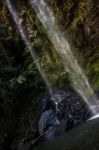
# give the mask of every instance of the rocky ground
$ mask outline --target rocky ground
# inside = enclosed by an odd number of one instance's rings
[[[56,139],[39,145],[35,150],[98,150],[99,148],[99,119],[94,119],[96,120],[92,120],[74,128],[70,131],[61,136]]]
[[[57,91],[55,95],[54,96],[50,98],[49,96],[43,96],[40,101],[41,101],[41,113],[37,121],[37,127],[36,131],[37,133],[35,137],[30,138],[28,134],[28,138],[24,139],[22,140],[24,141],[17,145],[18,150],[22,149],[27,150],[34,147],[43,141],[48,141],[54,139],[59,136],[63,134],[73,128],[73,127],[85,122],[91,115],[91,113],[88,108],[86,104],[80,97],[73,89],[69,89],[65,90]],[[57,106],[55,105],[55,101],[58,101]]]

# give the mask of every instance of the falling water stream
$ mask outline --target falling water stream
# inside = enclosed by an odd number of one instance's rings
[[[16,10],[11,2],[11,0],[5,0],[5,1],[10,12],[14,20],[21,35],[26,45],[30,51],[31,55],[34,60],[36,66],[44,81],[46,85],[46,87],[47,87],[50,94],[51,95],[53,95],[53,91],[51,86],[43,70],[40,65],[36,54],[33,47],[32,48],[31,42],[30,42],[25,30],[24,25],[22,23],[22,19],[19,15],[19,14]]]
[[[34,10],[38,16],[40,20],[45,28],[48,35],[56,50],[60,56],[61,59],[64,66],[66,72],[68,72],[72,80],[73,86],[76,91],[82,96],[85,102],[86,102],[93,114],[94,115],[96,115],[99,111],[99,103],[95,95],[94,98],[91,99],[90,96],[94,95],[94,93],[92,89],[91,88],[86,76],[85,75],[83,71],[79,65],[71,49],[71,47],[69,43],[67,38],[65,38],[63,34],[59,28],[52,11],[50,7],[48,5],[44,0],[31,0],[31,5]]]
[[[72,80],[73,86],[76,91],[80,94],[86,103],[89,107],[93,114],[94,115],[96,115],[99,111],[99,101],[98,101],[96,96],[93,96],[93,98],[90,98],[94,93],[90,86],[90,85],[83,71],[79,65],[71,49],[71,47],[69,43],[67,38],[65,38],[65,37],[59,28],[57,23],[55,19],[52,11],[45,1],[43,0],[31,0],[31,5],[33,9],[34,9],[40,20],[44,26],[49,37],[60,57],[64,66],[66,72],[68,72]],[[51,85],[46,76],[40,64],[39,63],[37,55],[35,53],[34,48],[33,48],[29,39],[26,33],[25,27],[24,26],[22,22],[22,18],[20,17],[19,12],[17,12],[10,0],[5,0],[5,1],[10,12],[13,18],[22,37],[25,43],[30,51],[31,55],[33,58],[35,62],[35,64],[43,79],[46,85],[51,96],[53,95],[53,91]]]

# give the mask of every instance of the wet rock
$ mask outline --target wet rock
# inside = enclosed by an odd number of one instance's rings
[[[41,134],[50,126],[54,126],[58,123],[56,115],[56,112],[52,109],[48,109],[50,110],[45,111],[42,115],[39,122],[39,133]]]
[[[75,125],[80,123],[88,118],[89,114],[90,114],[89,111],[88,106],[87,108],[86,104],[81,98],[74,90],[70,89],[66,91],[62,90],[56,92],[53,96],[49,102],[49,104],[53,102],[54,106],[55,104],[55,109],[53,109],[53,107],[49,109],[45,107],[45,111],[43,112],[39,121],[39,133],[41,134],[45,132],[46,131],[45,137],[49,140],[50,139],[52,139],[59,135],[63,134],[65,132],[70,129]]]
[[[56,138],[57,139],[52,140],[42,143],[39,145],[38,146],[37,150],[99,150],[99,118],[92,120],[83,124],[78,127],[73,129],[72,131],[71,129],[71,132],[66,133],[61,136]]]
[[[67,126],[67,120],[66,119],[62,119],[59,124],[56,128],[55,135],[55,137],[64,133],[65,133]]]
[[[45,96],[40,99],[41,108],[41,112],[44,112],[48,107],[49,100],[48,102],[49,97],[47,96],[48,97]]]
[[[57,126],[50,126],[47,131],[45,137],[48,139],[46,140],[51,140],[64,133],[65,133],[67,127],[67,123],[66,119],[64,119],[60,121],[58,125],[57,123]]]
[[[53,108],[54,110],[55,106],[53,102],[50,97],[51,96],[43,96],[40,100],[41,108],[40,106],[41,113],[49,109],[52,109]]]
[[[45,96],[43,100],[41,102],[41,116],[38,122],[37,127],[38,125],[39,134],[34,138],[32,140],[21,143],[18,149],[19,150],[23,150],[36,149],[37,145],[43,141],[43,142],[46,140],[50,140],[54,139],[58,136],[63,134],[67,131],[71,129],[74,125],[78,124],[87,119],[89,115],[88,107],[86,105],[80,97],[74,90],[70,89],[69,89],[65,91],[62,91],[64,90],[58,91],[52,98],[51,96],[51,100]],[[53,106],[52,104],[54,104],[54,108]]]
[[[45,136],[47,139],[48,140],[54,139],[56,136],[55,137],[56,131],[56,127],[54,126],[50,126],[47,131]]]

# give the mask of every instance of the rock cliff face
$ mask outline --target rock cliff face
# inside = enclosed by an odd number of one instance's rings
[[[71,41],[76,48],[75,53],[77,52],[78,58],[78,60],[82,66],[83,66],[88,77],[91,82],[93,87],[96,89],[99,87],[99,81],[97,78],[98,75],[99,77],[99,60],[98,62],[99,56],[99,33],[99,17],[98,16],[99,12],[99,4],[97,0],[96,1],[92,0],[63,0],[61,1],[57,0],[56,3],[54,2],[51,4],[57,6],[58,9],[54,9],[57,17],[64,27],[64,30],[68,30],[71,36],[69,37],[72,39]],[[94,79],[93,75],[94,73],[95,78],[94,80],[93,77]],[[79,58],[80,56],[80,60]]]
[[[88,78],[92,85],[94,89],[97,89],[99,86],[99,79],[97,78],[99,75],[99,60],[98,62],[99,54],[99,47],[98,43],[99,39],[99,33],[98,35],[99,29],[99,23],[98,19],[99,9],[99,4],[97,0],[96,1],[92,0],[60,0],[62,1],[56,0],[57,1],[51,0],[45,0],[52,6],[57,19],[60,25],[61,23],[62,25],[63,32],[65,32],[67,37],[68,37],[73,46],[73,50],[77,55],[78,60],[81,65],[84,69],[86,74],[87,74]],[[95,75],[95,79],[94,77]]]
[[[62,27],[63,32],[65,32],[73,46],[73,50],[77,55],[78,60],[81,65],[84,69],[94,89],[98,89],[99,87],[99,78],[98,80],[99,72],[99,60],[98,62],[99,54],[99,47],[98,43],[99,35],[98,37],[99,27],[98,29],[99,25],[98,17],[99,11],[98,12],[99,5],[98,0],[94,1],[94,0],[55,0],[57,1],[51,0],[46,0],[52,7],[54,11],[56,17],[59,23]],[[41,60],[44,67],[49,77],[49,75],[50,69],[53,75],[53,80],[50,80],[54,83],[55,79],[57,83],[62,82],[63,78],[62,78],[61,82],[60,79],[61,77],[58,75],[55,76],[55,74],[59,74],[52,70],[60,70],[59,62],[59,58],[57,62],[57,57],[58,57],[54,50],[52,53],[53,49],[47,38],[46,33],[44,33],[44,30],[41,25],[36,15],[31,9],[30,4],[29,6],[28,1],[25,2],[17,0],[16,3],[17,8],[20,10],[20,16],[24,17],[23,18],[23,21],[25,25],[29,32],[31,40],[34,44],[37,49],[38,53],[40,50],[44,53],[40,55],[42,60]],[[1,1],[1,8],[0,19],[1,25],[0,27],[2,31],[4,31],[5,29],[6,34],[5,34],[1,31],[1,37],[3,33],[3,36],[9,36],[16,37],[17,36],[15,25],[12,20],[11,17],[9,17],[7,9],[5,5]],[[8,55],[12,55],[10,53],[12,53],[10,47],[10,51],[8,48],[8,54]],[[11,42],[11,38],[5,41],[8,42],[8,46],[9,46],[9,42]],[[68,83],[68,77],[65,76],[65,78]],[[54,67],[53,63],[58,63]],[[12,46],[16,47],[15,44]],[[15,34],[16,32],[16,36],[14,36]],[[52,75],[51,77],[48,78],[52,78]],[[52,65],[51,63],[52,60]]]
[[[0,1],[0,132],[0,149],[4,145],[4,141],[6,141],[6,137],[8,137],[8,146],[14,139],[20,140],[20,137],[24,137],[29,130],[35,131],[31,129],[33,118],[35,121],[35,116],[38,116],[39,108],[39,102],[38,98],[40,93],[45,92],[45,86],[41,79],[39,74],[31,58],[29,53],[22,40],[19,34],[15,24],[5,4],[4,0]],[[73,50],[77,56],[78,60],[85,72],[92,86],[95,90],[99,89],[99,44],[98,46],[99,36],[98,34],[99,30],[99,23],[98,19],[99,9],[99,4],[98,0],[46,0],[52,7],[58,22],[62,25],[62,30],[68,37],[71,43]],[[52,84],[53,85],[61,88],[70,86],[70,81],[68,75],[64,71],[63,67],[59,58],[56,52],[47,37],[43,27],[38,19],[36,15],[32,10],[27,0],[26,1],[20,0],[13,0],[13,3],[20,12],[19,13],[23,20],[22,20],[26,29],[27,29],[29,33],[30,39],[35,48],[38,53],[41,64],[44,68],[47,75]],[[10,141],[9,135],[13,140]]]
[[[99,25],[98,20],[98,16],[99,10],[98,12],[99,5],[98,1],[90,0],[61,0],[63,1],[56,0],[56,2],[55,2],[52,0],[50,3],[55,6],[56,6],[56,10],[54,6],[54,9],[57,17],[60,21],[60,22],[64,24],[65,28],[66,29],[74,32],[75,34],[76,41],[79,48],[84,48],[89,49],[87,48],[95,49],[98,45],[98,34],[99,28],[98,30]]]

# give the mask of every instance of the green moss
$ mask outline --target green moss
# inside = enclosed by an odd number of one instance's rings
[[[94,60],[92,59],[91,58],[92,62],[91,64],[90,62],[87,68],[88,76],[93,88],[95,89],[93,90],[95,90],[99,89],[99,61],[97,60],[92,61]]]
[[[99,46],[97,46],[95,50],[93,55],[92,56],[91,58],[90,56],[90,66],[91,64],[90,69],[92,73],[93,71],[92,75],[93,73],[93,80],[92,78],[93,83],[92,81],[93,85],[93,87],[95,90],[99,89]]]
[[[99,90],[99,73],[96,77],[96,79],[94,79],[94,81],[93,86],[94,90]]]
[[[71,23],[70,28],[72,30],[77,30],[77,27],[79,23],[84,22],[84,18],[86,17],[87,11],[87,4],[88,6],[87,1],[83,1],[85,0],[81,1],[80,1],[77,8],[76,9],[73,20]]]

